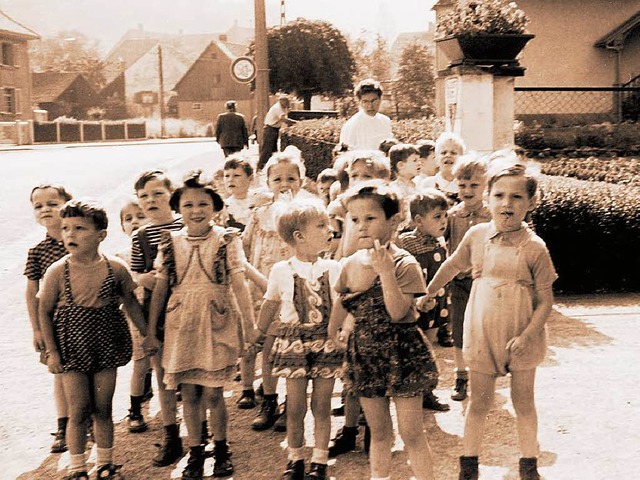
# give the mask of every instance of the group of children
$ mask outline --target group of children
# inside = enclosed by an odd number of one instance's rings
[[[37,221],[48,230],[45,240],[29,251],[27,301],[36,349],[54,376],[59,429],[51,452],[71,451],[68,479],[89,479],[85,456],[87,424],[93,421],[99,479],[114,478],[112,402],[117,368],[134,358],[129,429],[133,433],[147,429],[141,411],[148,360],[156,373],[165,439],[152,464],[158,467],[170,465],[184,455],[176,414],[176,391],[180,390],[190,454],[181,478],[188,480],[202,479],[209,433],[213,436],[214,477],[229,476],[234,472],[227,440],[228,424],[223,389],[236,372],[238,360],[243,388],[237,407],[247,409],[256,407],[255,366],[257,352],[262,352],[262,404],[251,428],[265,431],[279,419],[287,433],[288,455],[283,480],[326,480],[328,459],[354,449],[359,421],[365,421],[372,480],[389,479],[394,434],[389,400],[395,401],[398,427],[416,480],[434,479],[430,448],[422,423],[422,409],[449,410],[433,393],[439,378],[433,343],[455,348],[456,382],[451,399],[463,401],[470,391],[459,479],[478,480],[478,458],[484,422],[492,404],[496,377],[510,373],[521,450],[520,473],[523,480],[537,480],[537,420],[533,394],[535,370],[545,355],[545,322],[551,310],[554,268],[544,243],[525,221],[538,198],[535,169],[511,151],[499,151],[487,159],[465,153],[462,139],[445,133],[436,140],[412,145],[383,142],[385,151],[346,151],[313,182],[306,178],[303,158],[297,150],[273,154],[258,177],[248,159],[236,154],[226,160],[219,183],[206,181],[200,171],[191,173],[177,189],[162,170],[143,172],[133,184],[137,199],[123,206],[120,221],[131,238],[131,249],[118,258],[99,251],[108,226],[105,210],[91,202],[74,200],[61,185],[35,186],[30,196]],[[336,379],[343,380],[345,427],[331,440],[331,402]],[[309,382],[315,443],[309,465],[305,467],[304,428]],[[277,382],[281,376],[286,380],[286,411],[278,411]]]

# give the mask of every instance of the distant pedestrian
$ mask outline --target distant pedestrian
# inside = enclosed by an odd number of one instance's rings
[[[265,117],[264,122],[262,142],[260,148],[260,153],[258,169],[262,169],[274,152],[278,151],[278,140],[281,127],[293,123],[287,117],[290,110],[290,98],[286,95],[281,95],[276,103],[270,108]]]
[[[218,115],[215,131],[217,141],[223,150],[225,157],[233,153],[241,151],[244,147],[248,147],[248,133],[244,116],[236,111],[236,102],[232,100],[225,103],[226,112]]]
[[[342,128],[340,135],[340,143],[348,145],[349,150],[363,149],[368,150],[378,150],[382,142],[394,137],[391,127],[391,120],[385,115],[379,113],[383,91],[379,82],[372,79],[365,79],[358,83],[354,90],[359,106],[359,111],[348,120]]]

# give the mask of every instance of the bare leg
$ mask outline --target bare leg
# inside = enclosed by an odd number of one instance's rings
[[[431,450],[423,427],[422,396],[410,398],[394,398],[397,410],[399,432],[406,448],[416,480],[433,480],[434,477]]]
[[[56,405],[57,413],[58,418],[64,418],[69,416],[68,406],[66,397],[65,397],[62,377],[61,374],[55,374],[54,377],[54,397]]]
[[[361,410],[361,406],[358,399],[354,394],[348,393],[345,397],[344,403],[345,417],[345,427],[357,427],[358,423],[358,419],[360,415]]]
[[[371,432],[370,461],[371,476],[383,478],[390,476],[391,448],[393,444],[393,426],[389,408],[389,398],[368,398],[360,397],[360,402],[365,413]]]
[[[117,372],[116,368],[101,370],[93,376],[94,382],[92,395],[93,395],[95,408],[94,415],[96,445],[100,448],[109,448],[113,447],[113,432],[112,405],[116,382]]]
[[[331,427],[331,398],[335,381],[334,379],[316,378],[313,381],[313,389],[311,399],[311,408],[314,418],[314,428],[315,448],[324,450],[328,449],[330,439]],[[287,413],[289,416],[289,395],[287,391]],[[306,404],[306,392],[305,394],[305,406]]]
[[[147,357],[139,360],[133,360],[133,368],[130,383],[130,396],[142,396],[144,393],[144,387],[145,377],[147,372],[149,368],[149,361]]]
[[[255,379],[255,370],[256,356],[255,349],[251,348],[246,350],[240,360],[240,370],[242,385],[243,390],[253,390],[253,383]]]
[[[273,363],[270,359],[270,354],[274,344],[275,336],[271,335],[267,335],[263,346],[262,359],[262,374],[264,394],[269,395],[276,394],[278,377],[274,377],[272,373]]]
[[[466,370],[466,364],[464,360],[462,348],[454,347],[454,354],[455,366],[456,370],[461,372]]]
[[[61,377],[64,391],[66,396],[69,400],[68,405],[69,418],[66,435],[69,451],[71,455],[83,454],[85,450],[86,438],[86,421],[91,417],[91,401],[90,382],[87,374],[72,372],[55,375]]]
[[[466,416],[465,423],[463,445],[464,456],[479,456],[486,418],[492,406],[495,392],[495,376],[472,371],[471,370],[470,375],[471,391],[470,400]]]
[[[307,397],[306,393],[308,381],[307,378],[286,378],[287,409],[287,415],[286,419],[287,427],[287,440],[289,448],[300,448],[304,446],[304,420],[307,409]]]
[[[516,422],[518,433],[520,450],[524,458],[538,457],[539,451],[537,436],[538,424],[537,413],[535,405],[534,388],[536,369],[512,372],[511,387],[511,397],[516,414]]]
[[[164,372],[161,363],[161,354],[159,353],[151,357],[151,363],[156,372],[163,426],[173,425],[177,423],[177,419],[176,410],[177,408],[175,394],[175,390],[167,390],[163,380]]]
[[[227,433],[228,417],[227,410],[223,394],[225,389],[221,388],[205,388],[205,393],[207,400],[207,405],[210,410],[210,414],[209,421],[211,430],[215,441],[227,440]]]
[[[201,392],[197,385],[191,384],[182,384],[181,390],[183,399],[182,401],[185,424],[186,424],[190,447],[196,447],[200,445],[201,439],[201,426],[202,418],[201,414],[202,396]]]

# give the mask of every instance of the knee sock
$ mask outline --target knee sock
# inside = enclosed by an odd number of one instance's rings
[[[130,413],[137,416],[141,415],[141,407],[143,399],[143,396],[130,396],[130,407],[131,405]]]
[[[104,448],[96,447],[96,466],[99,467],[106,465],[112,464],[113,452],[113,447],[109,448]]]
[[[297,448],[289,447],[288,450],[288,460],[294,462],[305,459],[304,458],[304,449],[303,447]]]
[[[313,463],[325,465],[328,463],[328,458],[329,452],[330,451],[317,448],[314,448],[312,454],[311,463]]]
[[[70,461],[68,469],[69,472],[86,472],[87,470],[86,460],[85,453],[79,454],[70,454]]]

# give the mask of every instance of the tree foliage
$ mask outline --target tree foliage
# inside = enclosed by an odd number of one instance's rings
[[[274,93],[278,91],[293,93],[304,98],[305,109],[310,109],[311,95],[322,94],[342,96],[353,88],[353,77],[355,70],[355,64],[346,39],[343,34],[329,23],[324,21],[312,21],[304,19],[299,19],[268,30],[268,52],[270,89]]]
[[[75,31],[61,31],[52,37],[45,37],[39,40],[29,42],[29,54],[31,69],[36,72],[52,71],[59,72],[81,72],[97,92],[105,86],[104,65],[100,58],[98,50],[98,42],[91,40],[82,33]]]
[[[356,40],[352,42],[351,48],[353,53],[356,65],[355,82],[365,78],[373,78],[379,81],[386,81],[391,79],[391,55],[386,40],[379,34],[372,36],[368,31],[362,31]]]
[[[435,112],[435,95],[434,72],[432,55],[427,47],[414,43],[404,48],[399,64],[397,80],[395,84],[395,94],[399,112],[402,112],[402,116],[410,118],[429,116]]]

